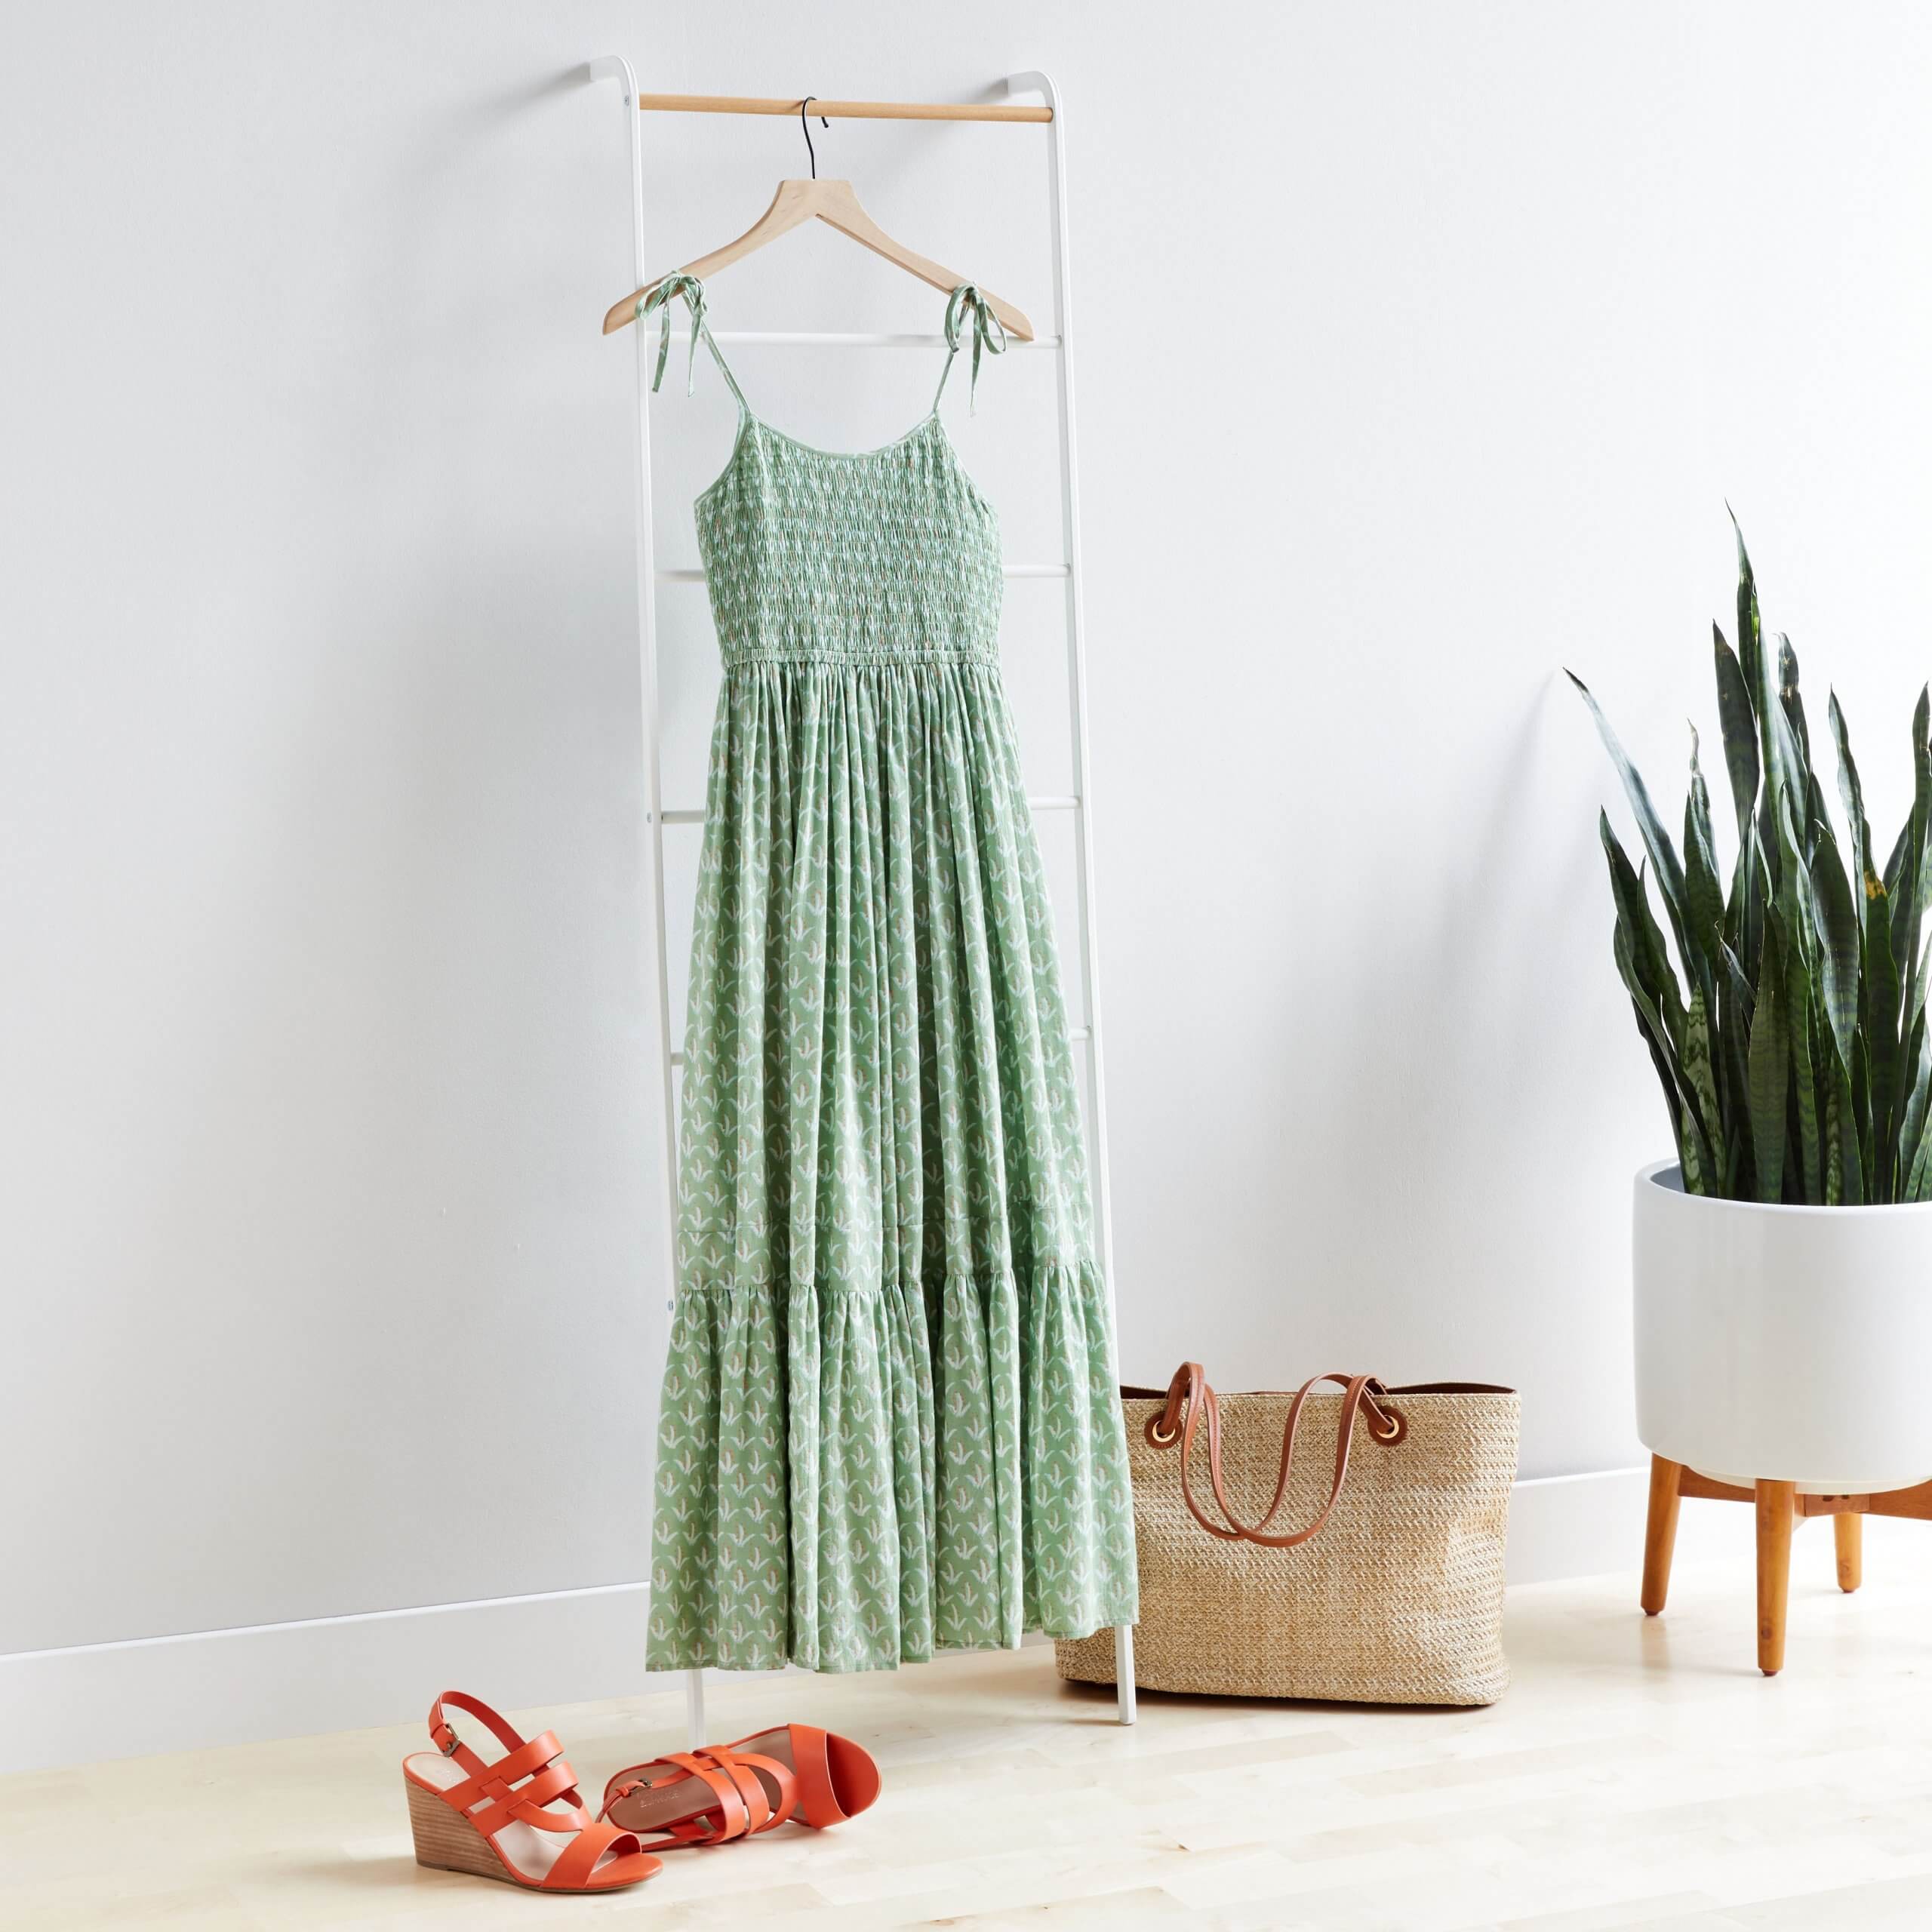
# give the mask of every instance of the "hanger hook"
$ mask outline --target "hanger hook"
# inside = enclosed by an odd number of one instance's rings
[[[817,180],[816,155],[809,131],[808,112],[810,104],[817,97],[808,95],[801,100],[800,109],[801,125],[807,144],[811,164],[811,179]],[[821,127],[829,131],[829,121],[820,116]]]

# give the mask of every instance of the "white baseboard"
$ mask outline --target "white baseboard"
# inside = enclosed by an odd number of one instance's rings
[[[1511,1586],[1617,1572],[1629,1573],[1633,1591],[1641,1571],[1649,1483],[1647,1466],[1567,1477],[1520,1481],[1513,1487],[1506,1577]],[[1722,1565],[1749,1575],[1754,1563],[1755,1511],[1746,1506],[1696,1500],[1684,1506],[1677,1539],[1674,1570]],[[1867,1529],[1888,1534],[1875,1521]]]
[[[563,1703],[635,1693],[643,1688],[646,1586],[640,1583],[0,1655],[0,1772],[399,1723],[423,1718],[438,1690],[471,1687],[503,1709]]]
[[[473,1686],[504,1709],[562,1704],[643,1690],[646,1585],[638,1583],[0,1655],[0,1772],[399,1723],[420,1718],[437,1690]],[[1639,1567],[1648,1472],[1640,1468],[1517,1482],[1512,1498],[1506,1574],[1514,1586]]]
[[[1511,1586],[1641,1567],[1649,1478],[1647,1466],[1554,1478],[1519,1479],[1512,1488],[1506,1557],[1506,1580]]]

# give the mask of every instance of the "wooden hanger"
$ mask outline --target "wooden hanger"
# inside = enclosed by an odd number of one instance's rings
[[[612,306],[603,320],[603,334],[610,334],[635,320],[640,302],[672,274],[688,275],[703,281],[811,219],[819,219],[943,293],[949,294],[969,278],[906,248],[888,235],[863,208],[849,180],[813,179],[783,180],[767,211],[738,238],[640,288]],[[983,287],[983,299],[1010,335],[1025,342],[1034,340],[1034,329],[1023,312]]]

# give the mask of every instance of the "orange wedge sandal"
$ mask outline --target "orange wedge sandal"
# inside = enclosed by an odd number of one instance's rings
[[[548,1731],[528,1743],[491,1708],[463,1694],[445,1691],[430,1708],[428,1730],[436,1749],[405,1757],[403,1768],[417,1863],[426,1867],[466,1872],[537,1890],[580,1894],[620,1890],[647,1880],[662,1869],[660,1861],[645,1854],[635,1833],[589,1816],[557,1739]],[[491,1765],[462,1743],[445,1717],[445,1705],[470,1713],[493,1732],[506,1754]]]
[[[869,1809],[878,1795],[881,1781],[875,1763],[863,1748],[848,1739],[810,1726],[792,1724],[766,1730],[728,1744],[668,1755],[617,1773],[606,1788],[602,1819],[638,1836],[648,1852],[718,1844],[770,1830],[790,1820],[823,1830]]]

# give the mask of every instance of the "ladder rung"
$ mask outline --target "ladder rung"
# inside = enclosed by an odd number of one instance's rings
[[[712,331],[712,338],[721,345],[764,346],[817,346],[854,348],[875,347],[937,349],[946,347],[946,337],[940,333],[730,331]],[[1061,347],[1063,337],[1046,334],[1027,343],[1016,337],[1009,339],[1012,346],[1044,349]]]
[[[1029,797],[1029,804],[1035,812],[1078,811],[1081,802],[1078,795],[1034,795]],[[661,813],[662,821],[666,826],[703,824],[706,814],[703,808],[666,808]]]
[[[1092,1037],[1091,1027],[1084,1026],[1069,1028],[1067,1036],[1069,1041],[1076,1043],[1091,1042]],[[681,1069],[685,1063],[685,1056],[681,1050],[674,1050],[669,1057],[672,1068]]]
[[[1002,567],[1002,576],[1009,580],[1022,579],[1065,578],[1071,574],[1068,564],[1041,563],[1038,564],[1008,564]],[[705,582],[706,574],[701,568],[694,567],[658,568],[654,573],[659,583],[700,583]]]

